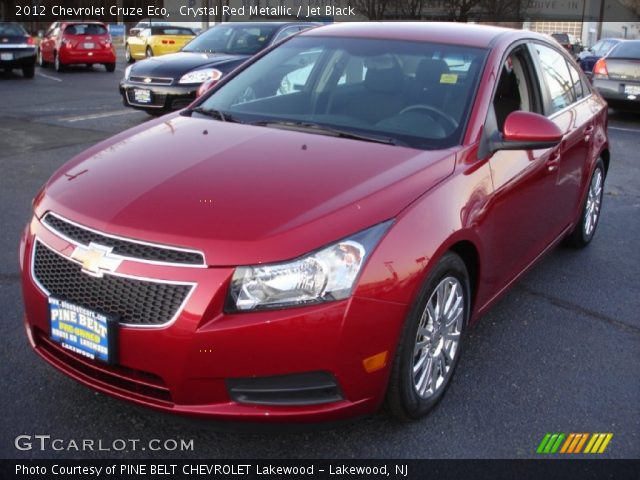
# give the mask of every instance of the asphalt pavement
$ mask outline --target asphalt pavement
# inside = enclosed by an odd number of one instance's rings
[[[546,432],[610,432],[614,435],[603,456],[611,458],[640,458],[640,163],[640,115],[611,113],[609,130],[612,155],[601,220],[594,242],[583,252],[559,248],[550,253],[489,312],[472,331],[452,385],[440,406],[428,417],[414,424],[400,424],[382,412],[350,423],[303,431],[247,430],[158,413],[96,393],[55,371],[30,350],[24,331],[18,268],[18,244],[20,232],[31,216],[31,200],[45,180],[68,159],[98,141],[149,119],[148,115],[124,107],[116,88],[126,66],[120,62],[115,73],[107,73],[103,67],[79,68],[63,73],[37,68],[34,80],[24,80],[19,73],[0,75],[0,318],[1,324],[0,361],[2,420],[0,430],[0,458],[180,458],[531,458]],[[17,450],[15,440],[18,435],[50,435],[60,447],[81,439],[102,440],[102,450],[45,450],[35,440],[31,449]],[[149,440],[193,440],[191,451],[151,451]],[[139,439],[135,452],[115,441]]]

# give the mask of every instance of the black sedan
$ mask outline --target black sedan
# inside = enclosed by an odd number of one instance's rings
[[[593,69],[593,85],[605,99],[611,108],[626,110],[640,110],[640,40],[629,40],[618,44],[607,55],[596,62]]]
[[[7,72],[16,69],[21,69],[25,78],[33,78],[35,73],[36,53],[37,49],[32,38],[23,27],[16,23],[0,22],[0,68]]]
[[[195,99],[199,86],[206,81],[219,79],[250,57],[293,34],[318,25],[313,23],[255,23],[229,23],[217,25],[199,35],[184,47],[180,52],[159,57],[153,57],[136,63],[128,67],[120,84],[120,90],[125,106],[143,110],[152,115],[158,115],[168,111],[183,108]]]

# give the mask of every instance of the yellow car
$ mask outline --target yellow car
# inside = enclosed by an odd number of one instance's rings
[[[196,36],[195,32],[190,28],[177,26],[153,26],[141,29],[132,28],[126,41],[125,54],[126,61],[132,64],[135,60],[177,52],[192,39]]]

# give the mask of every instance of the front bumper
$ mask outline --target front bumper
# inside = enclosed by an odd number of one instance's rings
[[[36,62],[36,48],[30,46],[26,47],[4,48],[0,47],[0,69],[7,69],[20,68],[34,66]]]
[[[155,328],[137,328],[123,325],[119,329],[119,357],[116,365],[112,366],[85,358],[63,349],[49,339],[47,297],[35,281],[31,266],[35,238],[48,245],[60,255],[69,256],[74,246],[46,228],[35,217],[23,234],[21,245],[22,286],[25,304],[25,326],[33,348],[45,360],[59,370],[78,381],[101,392],[163,411],[218,419],[269,422],[307,422],[330,421],[371,413],[377,409],[383,400],[395,347],[407,309],[406,305],[356,297],[343,301],[299,308],[226,315],[222,310],[233,268],[183,268],[124,261],[117,272],[129,275],[196,283],[194,290],[175,321],[167,326]],[[337,387],[325,402],[292,401],[278,404],[256,401],[243,402],[238,392],[248,381],[296,375],[311,378],[335,379]],[[383,368],[367,373],[362,360],[387,351],[387,361]]]
[[[597,78],[593,78],[592,83],[593,85],[610,106],[636,109],[640,108],[640,94],[632,94],[626,93],[629,87],[633,87],[636,91],[640,91],[640,81],[628,80],[618,80]]]
[[[172,111],[184,108],[194,101],[200,84],[192,85],[150,85],[123,80],[120,84],[119,91],[122,96],[124,105],[130,107],[143,110]],[[145,90],[150,92],[150,103],[141,103],[137,101],[134,91],[137,90]]]

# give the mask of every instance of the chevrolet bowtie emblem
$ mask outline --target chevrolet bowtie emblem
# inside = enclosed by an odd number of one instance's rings
[[[81,263],[83,272],[98,278],[102,277],[104,272],[114,272],[122,262],[121,258],[111,255],[112,247],[107,247],[92,243],[87,247],[78,245],[72,253],[71,258]]]
[[[151,83],[152,79],[148,77],[144,78],[143,82],[149,84],[147,83]]]

